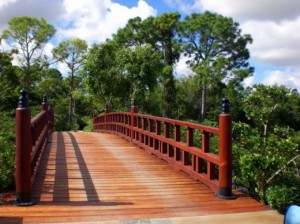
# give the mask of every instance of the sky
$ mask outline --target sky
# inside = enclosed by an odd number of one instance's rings
[[[54,45],[65,39],[77,37],[85,40],[90,44],[103,42],[120,28],[126,25],[128,19],[139,16],[143,19],[149,16],[157,16],[163,13],[177,11],[181,14],[183,18],[191,13],[200,13],[207,10],[227,16],[238,22],[244,34],[250,34],[254,40],[252,44],[248,46],[251,56],[250,63],[255,69],[255,75],[244,81],[245,85],[251,85],[255,83],[286,85],[291,88],[296,88],[300,92],[300,0],[253,0],[249,1],[241,0],[0,0],[0,34],[7,26],[7,22],[12,18],[16,16],[28,16],[40,18],[45,18],[47,22],[53,24],[57,30],[55,37],[45,48],[45,52],[49,55]],[[181,58],[176,68],[177,75],[183,75],[190,72],[186,67],[184,58]],[[67,70],[63,65],[59,65],[59,68],[62,72]]]

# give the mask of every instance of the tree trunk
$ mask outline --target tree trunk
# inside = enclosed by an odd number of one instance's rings
[[[174,101],[174,92],[175,88],[173,76],[171,75],[167,80],[165,86],[165,112],[164,116],[169,118],[173,118],[173,113],[171,112],[175,109],[174,106],[175,102]]]
[[[201,91],[201,105],[200,120],[201,122],[205,120],[206,110],[206,90],[204,87]]]
[[[69,97],[69,105],[68,116],[68,120],[69,128],[71,126],[72,122],[72,114],[73,108],[72,110],[73,106],[73,99],[71,94]]]

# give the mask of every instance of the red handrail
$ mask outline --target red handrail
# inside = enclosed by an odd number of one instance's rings
[[[17,196],[15,204],[19,206],[26,206],[34,204],[31,199],[31,188],[34,177],[35,171],[38,164],[39,159],[43,150],[44,145],[49,134],[53,128],[54,118],[54,114],[52,110],[48,108],[46,97],[44,97],[40,113],[35,116],[36,117],[31,118],[30,111],[28,104],[28,100],[27,91],[23,89],[20,93],[19,104],[16,110],[16,192]]]
[[[231,117],[227,110],[227,106],[222,106],[225,108],[219,116],[219,126],[218,128],[182,121],[166,118],[152,116],[137,113],[137,107],[132,106],[130,113],[126,112],[119,112],[109,113],[105,109],[105,113],[93,119],[93,130],[96,132],[105,132],[117,134],[162,159],[168,162],[171,166],[188,174],[193,178],[198,180],[210,187],[215,192],[218,197],[226,199],[232,199],[236,197],[232,194],[232,139]],[[210,151],[210,139],[213,134],[219,136],[219,153],[216,154]],[[194,134],[196,131],[201,133],[201,146],[197,147],[194,142]],[[186,140],[181,139],[181,135],[185,135]],[[186,130],[186,134],[183,134],[182,130]],[[224,100],[224,104],[229,102]]]

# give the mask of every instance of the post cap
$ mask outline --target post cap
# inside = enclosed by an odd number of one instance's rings
[[[47,104],[47,95],[44,95],[42,99],[42,104]]]
[[[27,108],[29,107],[28,102],[28,92],[27,90],[23,88],[19,93],[20,93],[20,95],[18,103],[18,108]]]
[[[227,98],[223,98],[222,101],[222,113],[228,114],[230,111],[230,103],[228,99]]]
[[[133,99],[132,102],[132,107],[136,107],[137,105],[137,103],[135,99]]]

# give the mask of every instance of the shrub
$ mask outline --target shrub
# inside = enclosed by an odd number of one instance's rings
[[[0,184],[1,182],[0,188],[0,192],[2,192],[6,190],[10,190],[13,188],[14,184],[15,161],[15,141],[14,132],[15,134],[14,127],[14,118],[9,113],[1,112],[0,111],[0,115],[2,119],[2,121],[0,124]]]

